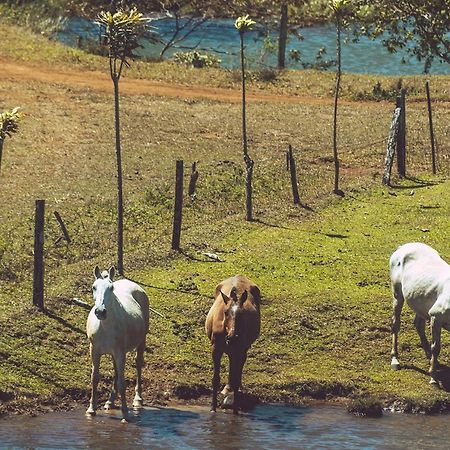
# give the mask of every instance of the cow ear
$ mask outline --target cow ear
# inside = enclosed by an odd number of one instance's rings
[[[102,278],[101,272],[99,267],[98,265],[96,266],[95,267],[93,272],[96,279]]]
[[[245,290],[241,296],[240,301],[239,300],[241,307],[244,304],[248,297],[248,292]]]
[[[220,292],[220,293],[225,304],[226,306],[230,300],[230,298],[221,291]]]
[[[112,265],[109,269],[109,277],[112,282],[114,279],[115,271],[115,267],[113,266]]]

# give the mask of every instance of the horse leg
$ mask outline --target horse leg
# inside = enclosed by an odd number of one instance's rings
[[[393,306],[392,329],[392,334],[391,367],[396,370],[400,368],[400,365],[398,359],[398,333],[400,329],[400,317],[404,301],[403,295],[401,291],[401,285],[396,285],[398,286],[393,287]]]
[[[105,404],[104,407],[105,410],[115,409],[115,401],[117,393],[117,369],[116,364],[114,359],[113,357],[114,376],[111,391],[109,398]]]
[[[143,408],[142,389],[142,379],[141,375],[142,371],[142,368],[144,364],[145,338],[144,341],[137,347],[136,356],[135,363],[136,361],[137,379],[135,389],[135,396],[133,402],[133,408]]]
[[[126,356],[125,352],[121,352],[123,353],[114,354],[113,357],[115,361],[117,369],[117,391],[120,396],[121,400],[121,409],[123,417],[123,421],[125,421],[128,414],[127,401],[126,403],[125,380],[124,372],[125,368],[125,356]]]
[[[419,336],[420,337],[421,345],[425,353],[428,360],[431,358],[431,349],[430,344],[427,339],[425,332],[425,325],[426,321],[418,315],[416,314],[414,321],[415,326]]]
[[[429,372],[431,376],[430,384],[439,385],[435,378],[437,370],[439,366],[438,359],[441,347],[441,324],[439,320],[435,316],[431,316],[431,327],[432,335],[431,352],[430,367]]]
[[[96,413],[98,397],[97,390],[99,379],[99,373],[100,359],[101,355],[93,350],[93,347],[91,343],[90,350],[92,363],[91,384],[91,393],[90,404],[86,412],[87,416],[88,415],[94,416]]]
[[[220,385],[220,362],[224,351],[219,350],[215,344],[213,344],[212,351],[212,355],[214,370],[212,382],[213,391],[212,396],[211,412],[216,412],[217,404],[217,396]]]

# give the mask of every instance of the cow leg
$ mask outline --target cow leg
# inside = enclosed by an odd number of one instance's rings
[[[114,358],[113,359],[114,374],[113,381],[111,391],[109,398],[105,404],[104,407],[105,410],[115,409],[115,401],[117,394],[117,369],[116,364]]]
[[[429,372],[431,376],[430,384],[438,384],[435,378],[437,370],[439,366],[438,359],[440,353],[441,345],[441,323],[435,316],[431,316],[431,327],[432,335],[431,352],[430,367]]]
[[[217,406],[217,396],[220,385],[220,362],[224,351],[219,350],[215,344],[213,344],[212,349],[213,368],[214,372],[213,371],[212,388],[213,388],[212,397],[211,412],[216,412]]]
[[[133,408],[143,408],[142,389],[142,379],[141,375],[144,362],[145,340],[137,347],[136,357],[135,362],[136,362],[137,378],[135,389],[135,396],[133,402]]]
[[[96,412],[98,399],[98,395],[97,390],[99,379],[100,378],[99,373],[100,359],[101,355],[93,350],[93,347],[91,343],[90,350],[92,363],[91,384],[91,393],[90,404],[86,412],[87,415],[95,416]]]
[[[125,422],[128,414],[128,411],[126,399],[125,378],[124,374],[125,366],[125,352],[122,353],[114,354],[113,357],[115,361],[117,369],[117,391],[120,397],[121,401],[121,408],[123,419]]]
[[[431,349],[430,344],[427,339],[425,332],[425,325],[426,321],[423,318],[416,314],[414,321],[415,326],[418,334],[420,338],[421,344],[422,347],[425,352],[426,356],[428,360],[431,358]]]
[[[398,335],[400,328],[400,317],[402,309],[404,303],[404,299],[403,295],[401,291],[401,286],[395,286],[393,289],[393,305],[392,328],[392,334],[391,367],[396,370],[400,368],[400,365],[398,359]]]

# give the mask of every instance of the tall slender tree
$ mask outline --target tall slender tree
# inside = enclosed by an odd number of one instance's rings
[[[19,106],[10,111],[6,111],[0,114],[0,171],[1,169],[2,158],[3,152],[3,147],[6,137],[10,137],[18,131],[18,124],[20,119],[22,115],[19,111]]]
[[[349,0],[330,0],[329,4],[334,14],[335,25],[336,29],[336,69],[335,86],[334,101],[333,124],[333,154],[335,171],[334,184],[334,188],[333,192],[338,195],[343,195],[343,191],[339,189],[339,176],[340,164],[337,145],[337,124],[338,106],[341,78],[341,37],[342,23],[345,13],[346,6]]]
[[[244,160],[246,167],[246,221],[253,221],[252,202],[252,181],[254,162],[250,157],[248,153],[246,118],[246,81],[245,58],[244,36],[246,32],[252,30],[252,29],[256,22],[250,19],[248,15],[237,17],[235,24],[240,36],[241,82],[242,80],[242,131],[243,153]]]
[[[104,11],[99,14],[96,21],[104,30],[104,37],[109,50],[109,63],[110,73],[114,88],[115,122],[115,139],[117,171],[117,268],[119,272],[122,276],[124,272],[123,259],[123,193],[122,170],[122,159],[120,129],[119,90],[119,83],[124,66],[129,66],[128,59],[134,56],[133,51],[139,46],[138,41],[138,37],[145,31],[147,19],[133,7],[129,12],[123,10],[119,10],[115,12],[108,11]]]

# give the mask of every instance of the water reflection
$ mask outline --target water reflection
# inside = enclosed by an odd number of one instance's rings
[[[53,413],[36,417],[15,417],[0,420],[0,448],[35,449],[76,449],[80,448],[97,449],[107,448],[111,450],[132,448],[155,449],[196,449],[203,448],[223,450],[230,449],[337,449],[403,449],[407,448],[428,449],[446,449],[450,440],[450,430],[446,426],[448,416],[434,416],[387,414],[381,419],[356,418],[350,415],[342,407],[328,406],[296,408],[272,405],[265,405],[256,407],[252,412],[235,416],[228,412],[210,413],[207,407],[186,407],[146,408],[139,413],[132,415],[128,424],[122,424],[120,411],[100,412],[95,418],[87,418],[81,410],[64,413]]]

